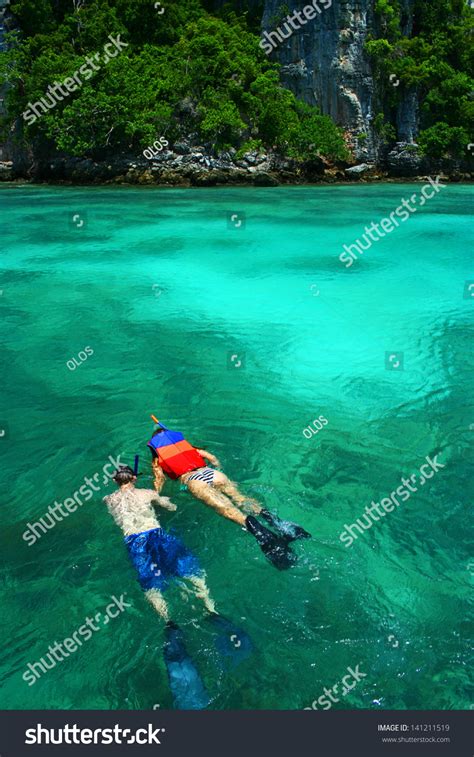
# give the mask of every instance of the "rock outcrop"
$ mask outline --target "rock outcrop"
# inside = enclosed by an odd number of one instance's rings
[[[345,172],[347,178],[373,174],[374,165],[396,177],[412,177],[434,170],[440,161],[430,161],[422,157],[416,142],[419,129],[419,96],[416,89],[405,88],[400,94],[395,120],[398,141],[387,156],[387,147],[374,128],[375,116],[383,111],[371,61],[365,50],[365,44],[369,36],[377,28],[373,0],[315,0],[314,6],[319,6],[321,12],[295,30],[286,25],[286,18],[305,6],[300,0],[289,0],[283,5],[280,0],[265,0],[261,35],[269,35],[275,47],[268,57],[281,65],[281,80],[299,99],[316,106],[345,130],[348,144],[357,162],[371,164],[371,170],[357,166]],[[416,0],[400,0],[402,32],[409,37],[413,32],[413,17]],[[457,176],[461,170],[468,176],[473,167],[472,161],[446,161],[441,162],[447,172]],[[283,29],[282,42],[271,33]]]
[[[374,105],[374,84],[370,63],[364,50],[364,45],[368,34],[373,25],[373,0],[335,0],[325,10],[320,2],[321,12],[280,44],[269,57],[282,65],[282,83],[310,105],[317,105],[323,113],[329,115],[348,132],[349,142],[357,160],[372,161],[378,159],[378,140],[373,131]],[[282,19],[280,0],[266,0],[262,23],[263,31],[269,32],[278,27],[278,19]],[[301,3],[291,0],[286,5],[291,13],[295,9],[301,10]]]
[[[275,152],[250,151],[240,156],[233,148],[227,151],[216,152],[210,144],[205,145],[193,144],[192,140],[183,140],[158,153],[155,159],[146,159],[144,155],[122,154],[100,162],[87,158],[73,157],[63,154],[50,159],[33,163],[31,169],[26,172],[26,177],[38,181],[60,181],[78,183],[113,183],[156,184],[178,186],[210,186],[225,184],[252,184],[256,186],[269,187],[284,183],[299,183],[324,180],[330,166],[320,158],[302,163],[286,158]],[[24,168],[15,174],[10,164],[4,164],[4,179],[25,176]],[[0,181],[2,177],[2,166],[0,162]]]

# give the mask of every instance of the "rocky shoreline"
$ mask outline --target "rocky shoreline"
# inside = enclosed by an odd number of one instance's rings
[[[76,158],[65,155],[39,160],[21,153],[14,154],[11,160],[0,161],[0,181],[25,181],[33,183],[98,184],[119,184],[183,187],[204,187],[230,185],[251,185],[259,187],[271,187],[288,184],[319,184],[411,180],[423,180],[429,176],[440,175],[443,180],[450,182],[469,182],[474,180],[474,160],[430,160],[420,155],[417,144],[397,143],[380,165],[373,163],[360,163],[356,165],[334,164],[317,155],[305,162],[297,161],[274,152],[250,151],[240,156],[235,149],[217,153],[210,145],[199,145],[183,141],[163,150],[151,159],[135,155],[118,155],[108,160],[96,161],[90,158]]]

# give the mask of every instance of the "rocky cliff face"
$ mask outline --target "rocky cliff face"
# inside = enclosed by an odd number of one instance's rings
[[[374,17],[374,0],[334,0],[329,7],[323,8],[330,0],[319,0],[320,14],[293,33],[277,47],[270,57],[283,65],[282,82],[300,98],[310,104],[319,106],[323,113],[329,115],[349,133],[355,156],[358,160],[376,161],[380,158],[381,145],[373,128],[373,120],[380,108],[370,62],[364,51],[364,44],[376,21]],[[413,142],[417,132],[417,99],[415,91],[406,95],[399,106],[397,117],[398,137],[401,142]],[[301,11],[305,4],[297,0],[290,0],[284,4],[279,0],[265,0],[262,24],[263,31],[269,32],[283,25],[285,16],[297,9]],[[402,0],[402,15],[405,34],[411,33],[413,0]]]

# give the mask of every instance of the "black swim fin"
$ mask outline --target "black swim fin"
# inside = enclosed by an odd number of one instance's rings
[[[183,632],[174,622],[168,621],[165,630],[164,658],[167,669],[171,692],[176,709],[197,710],[204,709],[210,704],[210,698],[194,664],[188,654],[185,646]]]
[[[261,509],[260,516],[262,517],[282,535],[286,537],[288,541],[304,538],[311,538],[311,534],[299,525],[289,521],[281,519],[275,514],[270,512],[266,509]]]
[[[220,614],[210,612],[209,619],[218,634],[215,640],[215,646],[222,656],[228,659],[231,667],[235,667],[249,657],[253,649],[253,644],[248,634],[229,620]]]
[[[288,539],[276,535],[257,521],[254,516],[247,516],[245,523],[247,529],[256,539],[262,551],[270,562],[279,570],[284,570],[290,568],[296,561],[296,556],[291,550],[288,545]]]

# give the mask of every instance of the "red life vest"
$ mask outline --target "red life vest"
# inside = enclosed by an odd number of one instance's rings
[[[194,446],[185,440],[183,435],[179,432],[167,429],[161,424],[160,424],[164,431],[152,437],[148,444],[158,459],[160,466],[166,475],[173,479],[177,479],[186,472],[189,472],[206,465],[205,461]]]

